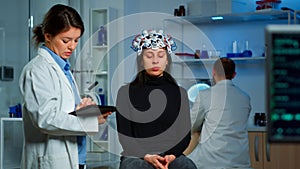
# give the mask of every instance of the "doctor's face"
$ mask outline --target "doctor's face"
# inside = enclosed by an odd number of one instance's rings
[[[143,49],[142,60],[142,65],[148,74],[152,76],[162,76],[164,71],[165,70],[168,63],[167,57],[167,53],[166,49]]]
[[[60,33],[53,37],[53,36],[47,33],[45,35],[45,45],[56,54],[62,58],[65,59],[69,59],[73,52],[76,48],[78,44],[78,41],[81,35],[81,31],[79,28],[71,27],[70,29],[64,32]]]

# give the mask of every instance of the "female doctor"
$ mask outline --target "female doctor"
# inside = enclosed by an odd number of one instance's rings
[[[87,133],[95,133],[98,129],[98,124],[105,122],[105,117],[79,117],[68,114],[85,106],[95,104],[93,101],[87,98],[80,98],[76,83],[69,69],[70,67],[68,60],[77,46],[79,39],[84,31],[84,26],[80,16],[73,8],[63,5],[54,5],[45,16],[43,23],[34,28],[34,38],[36,45],[42,44],[38,49],[38,53],[36,57],[29,62],[24,68],[19,81],[20,89],[23,96],[23,119],[25,140],[23,152],[21,168],[26,169],[38,168],[45,169],[73,169],[84,168],[86,152],[84,139]]]

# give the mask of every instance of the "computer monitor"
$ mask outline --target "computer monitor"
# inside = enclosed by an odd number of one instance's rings
[[[265,29],[266,57],[266,104],[266,110],[268,114],[268,137],[270,142],[300,142],[300,25],[268,25]]]

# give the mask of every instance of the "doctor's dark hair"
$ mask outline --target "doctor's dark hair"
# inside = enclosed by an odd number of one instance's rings
[[[67,31],[72,27],[79,28],[81,31],[81,35],[83,34],[84,30],[84,25],[82,20],[78,12],[73,8],[65,5],[59,4],[52,6],[50,10],[45,14],[44,19],[42,23],[34,27],[33,31],[34,35],[32,39],[35,41],[35,47],[37,47],[40,43],[45,42],[45,38],[44,37],[45,33],[48,33],[53,37],[60,33]]]
[[[221,58],[215,61],[213,68],[218,75],[221,76],[225,76],[227,80],[228,79],[230,80],[234,77],[235,71],[235,64],[233,60],[232,59],[223,57],[224,58]]]

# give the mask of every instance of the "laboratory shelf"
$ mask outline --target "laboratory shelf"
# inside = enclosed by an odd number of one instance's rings
[[[254,22],[260,21],[281,20],[288,20],[288,24],[290,24],[295,21],[295,16],[291,11],[277,10],[264,10],[260,11],[251,12],[239,13],[233,13],[220,15],[204,16],[190,16],[174,17],[166,19],[164,20],[167,21],[175,22],[179,24],[184,24],[191,23],[196,25],[203,24],[212,24],[222,22],[222,23],[229,22],[245,22],[256,21]]]
[[[194,63],[209,62],[213,62],[217,60],[219,58],[209,58],[207,59],[175,59],[174,58],[173,63]],[[266,59],[265,57],[241,57],[239,58],[231,58],[232,60],[239,61],[259,61],[263,60],[262,61]]]

